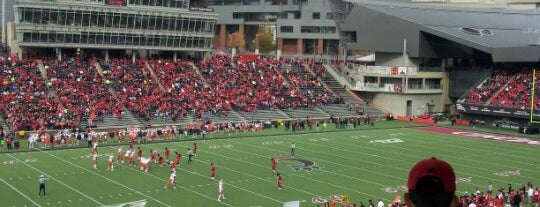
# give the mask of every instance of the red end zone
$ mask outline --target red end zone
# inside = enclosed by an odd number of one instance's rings
[[[514,136],[497,134],[482,132],[473,131],[460,129],[456,129],[441,127],[417,127],[413,129],[424,131],[436,133],[455,135],[473,138],[484,139],[496,140],[501,141],[515,143],[531,145],[540,146],[540,141],[528,138],[518,137]]]

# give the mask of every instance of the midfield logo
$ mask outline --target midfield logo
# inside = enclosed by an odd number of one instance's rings
[[[314,170],[314,169],[318,169],[317,170],[321,168],[321,166],[318,166],[314,161],[303,159],[297,158],[293,158],[287,157],[289,158],[281,158],[278,160],[288,160],[300,162],[300,164],[298,165],[293,165],[291,166],[294,171],[302,171],[310,172]]]

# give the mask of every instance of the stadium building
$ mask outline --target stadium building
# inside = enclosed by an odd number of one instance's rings
[[[51,53],[53,49],[59,58],[63,52],[74,53],[101,53],[107,58],[110,51],[137,56],[145,56],[160,53],[167,53],[177,56],[179,52],[183,55],[194,55],[198,52],[204,52],[210,50],[218,15],[209,9],[196,6],[198,1],[180,0],[90,0],[83,1],[76,0],[14,0],[13,4],[15,17],[15,22],[8,26],[8,44],[12,53],[16,53],[20,56],[26,53],[44,52]]]
[[[245,46],[238,50],[254,51],[258,51],[258,35],[261,28],[268,28],[273,32],[274,41],[277,45],[277,51],[286,54],[341,55],[343,51],[341,46],[338,24],[345,18],[345,14],[350,8],[350,3],[340,0],[208,0],[209,7],[214,9],[219,15],[218,26],[213,44],[214,47],[220,49],[231,48],[227,43],[233,33],[238,33],[240,39],[245,39]]]
[[[455,105],[463,119],[478,120],[490,124],[502,119],[524,124],[531,119],[540,120],[537,89],[534,99],[534,110],[530,110],[531,94],[535,90],[531,85],[533,68],[538,69],[540,58],[540,13],[536,10],[489,9],[426,5],[406,2],[355,0],[354,7],[340,26],[343,38],[351,41],[346,44],[348,50],[364,50],[375,51],[375,59],[371,64],[376,66],[350,66],[351,79],[348,84],[364,97],[392,112],[409,116],[417,116],[439,112],[453,113]],[[515,90],[516,95],[508,94],[510,90]]]

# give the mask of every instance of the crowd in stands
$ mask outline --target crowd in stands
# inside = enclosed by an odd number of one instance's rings
[[[499,90],[510,80],[514,73],[511,73],[507,70],[500,69],[495,71],[490,77],[486,79],[480,84],[476,87],[474,89],[470,90],[467,96],[467,102],[480,105],[485,103]]]
[[[89,56],[65,56],[61,59],[42,57],[26,57],[20,60],[14,56],[4,56],[0,58],[2,69],[1,80],[3,84],[0,89],[2,93],[0,108],[7,123],[14,131],[23,130],[37,130],[43,127],[50,129],[78,128],[84,123],[91,125],[108,115],[122,120],[123,112],[127,109],[134,115],[147,121],[156,118],[161,118],[171,121],[182,120],[188,112],[200,119],[206,112],[226,116],[228,111],[235,110],[254,112],[260,109],[283,109],[301,107],[311,107],[324,104],[343,103],[343,99],[322,84],[319,77],[324,76],[324,68],[319,64],[315,64],[313,59],[260,57],[254,60],[244,61],[233,59],[225,55],[217,55],[199,62],[188,60],[174,61],[170,59],[151,58],[147,60],[137,59],[133,62],[129,57],[112,57],[108,60]],[[38,68],[39,60],[43,65]]]
[[[490,104],[496,106],[515,108],[522,109],[529,109],[531,101],[532,85],[533,78],[531,71],[523,69],[511,79],[507,83],[502,90],[501,90],[491,99]],[[540,105],[540,100],[539,96],[540,94],[537,87],[540,82],[538,79],[540,75],[536,75],[535,90],[535,94],[534,98],[535,108],[538,108]]]
[[[518,68],[520,69],[511,68],[509,69],[498,69],[488,78],[481,83],[476,87],[469,91],[465,100],[468,103],[476,105],[480,105],[489,104],[493,106],[521,109],[529,109],[531,101],[532,85],[532,71],[528,68]],[[534,102],[535,104],[534,108],[538,108],[540,106],[539,102],[540,98],[538,98],[540,88],[538,79],[536,79],[535,88],[535,93],[536,93]]]
[[[59,115],[63,113],[63,109],[60,109],[57,104],[48,92],[47,86],[37,66],[37,60],[29,57],[24,57],[20,60],[15,56],[4,56],[0,58],[0,62],[2,69],[0,77],[2,85],[0,89],[2,93],[0,103],[0,108],[6,123],[15,130],[21,129],[36,130],[42,125],[52,127],[56,126],[60,120]]]
[[[109,92],[105,84],[105,79],[101,76],[93,63],[95,59],[76,57],[71,57],[60,60],[55,58],[47,59],[42,59],[46,71],[47,81],[50,92],[56,93],[55,99],[57,98],[63,111],[59,116],[61,120],[56,128],[74,128],[79,127],[77,122],[87,120],[92,126],[93,120],[103,120],[104,115],[112,115],[120,118],[123,107],[121,103]]]

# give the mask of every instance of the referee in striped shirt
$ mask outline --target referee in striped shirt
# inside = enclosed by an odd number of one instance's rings
[[[38,180],[39,186],[39,192],[38,197],[41,196],[41,192],[43,191],[43,195],[46,196],[45,185],[45,181],[49,178],[45,178],[44,174],[43,176],[42,174]]]

